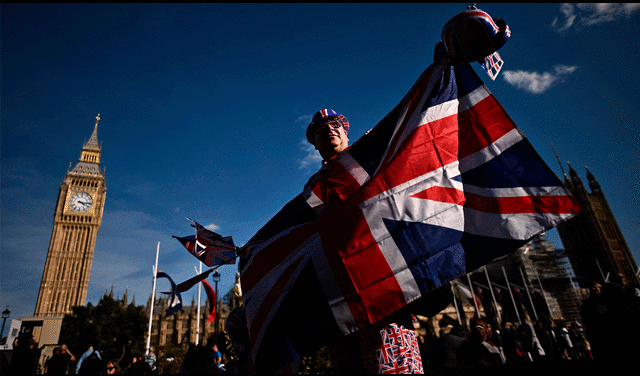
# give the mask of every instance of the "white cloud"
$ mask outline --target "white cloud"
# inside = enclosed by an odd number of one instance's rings
[[[564,21],[562,21],[557,17],[553,20],[552,27],[559,32],[563,32],[568,29],[572,26],[575,20],[576,16],[574,13],[574,5],[567,3],[563,3],[565,4],[561,4],[560,11],[564,17]]]
[[[313,115],[301,115],[297,117],[296,122],[297,123],[302,124],[306,125],[305,126],[311,122],[312,116]]]
[[[560,11],[563,17],[556,17],[552,23],[552,27],[559,32],[564,32],[575,25],[580,26],[590,26],[617,20],[621,17],[629,17],[635,12],[640,9],[640,4],[632,3],[583,3],[575,4],[565,3],[560,5]]]
[[[205,226],[204,227],[209,230],[211,231],[215,231],[221,228],[219,227],[221,226],[212,223]]]
[[[305,138],[299,143],[300,149],[306,154],[302,159],[298,160],[299,165],[299,169],[305,169],[309,167],[319,168],[322,160],[321,156],[319,154],[313,145],[309,143]]]
[[[502,73],[505,81],[519,89],[524,90],[532,94],[541,94],[545,92],[558,82],[562,81],[567,76],[575,71],[580,67],[574,66],[556,65],[553,72],[544,72],[542,73],[526,71],[522,70],[514,71],[507,70]]]

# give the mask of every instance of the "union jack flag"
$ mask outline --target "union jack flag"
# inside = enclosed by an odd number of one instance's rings
[[[241,266],[241,278],[252,352],[257,369],[271,371],[335,339],[366,327],[441,286],[523,245],[536,234],[549,229],[579,212],[579,205],[535,151],[498,102],[467,63],[454,66],[435,62],[425,71],[402,101],[377,125],[340,156],[335,163],[291,201],[247,243]]]
[[[386,374],[420,374],[424,373],[416,332],[412,330],[407,329],[392,323],[388,329],[383,330],[382,337],[382,345],[374,352],[378,359],[371,369],[371,373]]]
[[[193,255],[206,265],[210,267],[225,264],[235,264],[237,246],[234,245],[232,237],[224,237],[214,232],[207,229],[198,223],[189,219],[193,224],[196,230],[194,235],[183,237],[173,236]]]
[[[481,64],[483,68],[488,74],[491,79],[495,80],[499,73],[503,65],[503,61],[500,56],[497,52],[496,52],[486,57],[485,56],[483,63]]]

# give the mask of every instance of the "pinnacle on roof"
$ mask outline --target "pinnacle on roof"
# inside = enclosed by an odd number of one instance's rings
[[[96,150],[100,151],[100,146],[98,142],[97,134],[98,124],[100,119],[100,115],[99,113],[96,117],[96,119],[95,126],[92,134],[90,138],[83,146],[83,148]]]

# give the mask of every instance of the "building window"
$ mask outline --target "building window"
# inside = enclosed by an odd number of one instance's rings
[[[166,329],[168,330],[172,330],[174,327],[173,322],[167,322]]]

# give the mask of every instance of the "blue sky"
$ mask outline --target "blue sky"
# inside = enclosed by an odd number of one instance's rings
[[[192,234],[186,216],[231,237],[241,246],[287,202],[299,192],[310,175],[319,168],[319,159],[303,135],[314,111],[330,107],[345,115],[351,123],[350,140],[355,141],[393,108],[430,63],[444,23],[470,5],[466,4],[72,4],[2,5],[2,65],[0,235],[0,309],[9,304],[13,319],[33,315],[51,233],[58,190],[70,165],[77,162],[83,142],[91,135],[97,113],[101,116],[98,137],[102,145],[102,166],[106,168],[107,199],[92,268],[88,299],[95,304],[107,289],[121,297],[125,290],[141,304],[149,298],[156,245],[160,242],[159,266],[178,282],[193,276],[197,261],[172,237]],[[552,142],[566,169],[568,160],[586,182],[585,165],[598,179],[635,258],[640,261],[640,137],[636,122],[640,114],[635,98],[640,77],[640,6],[636,5],[478,4],[478,8],[509,23],[513,36],[499,52],[506,63],[497,81],[491,81],[474,62],[474,68],[557,176],[562,174],[551,146]],[[227,292],[234,282],[236,266],[223,266],[220,293]],[[557,248],[563,247],[554,229],[547,234]],[[183,295],[188,304],[195,295],[195,289]],[[168,288],[161,279],[159,289]]]

